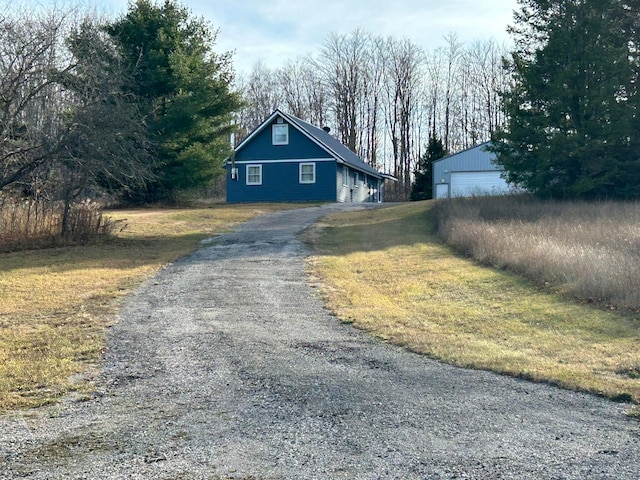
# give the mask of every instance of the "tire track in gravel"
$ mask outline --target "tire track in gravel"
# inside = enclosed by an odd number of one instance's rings
[[[0,416],[0,478],[57,479],[80,478],[130,479],[137,478],[170,479],[370,479],[381,478],[416,479],[640,479],[640,424],[625,417],[621,406],[603,399],[484,372],[451,367],[386,344],[336,320],[306,282],[304,259],[307,252],[294,235],[325,214],[358,206],[330,205],[274,213],[252,220],[203,249],[163,270],[128,299],[118,324],[111,330],[98,391],[90,401],[65,401],[61,405]]]

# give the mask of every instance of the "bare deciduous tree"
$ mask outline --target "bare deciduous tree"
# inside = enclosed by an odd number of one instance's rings
[[[63,11],[55,9],[25,12],[17,11],[0,19],[0,190],[9,191],[22,195],[46,196],[54,200],[65,200],[67,214],[71,202],[89,189],[113,193],[118,190],[143,183],[150,177],[148,151],[143,132],[144,119],[136,107],[136,99],[126,95],[123,87],[129,76],[120,65],[114,46],[102,32],[95,18],[81,19],[76,10]]]
[[[474,43],[466,48],[453,33],[444,38],[447,46],[426,52],[410,41],[379,37],[357,30],[349,35],[330,34],[316,56],[300,58],[273,72],[261,63],[241,85],[249,106],[240,121],[248,133],[278,106],[299,117],[316,125],[332,127],[335,137],[373,166],[396,176],[400,180],[391,193],[398,199],[405,199],[409,194],[416,164],[430,138],[441,138],[447,151],[454,152],[488,140],[493,132],[503,121],[498,92],[505,89],[509,79],[502,67],[502,57],[507,50],[492,41]]]
[[[23,181],[46,167],[59,147],[56,137],[60,126],[60,115],[64,107],[59,84],[51,72],[63,73],[71,69],[72,65],[64,64],[59,54],[66,17],[50,14],[25,16],[4,16],[0,22],[0,189]]]
[[[242,109],[238,115],[239,135],[235,143],[239,143],[243,136],[247,135],[280,105],[283,99],[283,94],[278,81],[278,76],[276,72],[271,70],[265,66],[264,62],[260,61],[255,64],[247,78],[241,77],[237,80],[237,86],[247,104],[246,108]]]
[[[322,73],[328,91],[330,95],[330,108],[334,116],[338,139],[354,152],[358,152],[358,147],[360,143],[361,130],[358,121],[359,107],[364,97],[364,88],[368,58],[369,36],[361,30],[357,30],[348,36],[340,36],[336,34],[330,34],[322,47],[317,64],[318,68]]]
[[[414,156],[414,138],[412,134],[419,100],[419,89],[424,62],[423,52],[418,46],[407,40],[398,41],[390,37],[385,43],[385,49],[387,53],[386,62],[385,88],[387,96],[387,123],[389,135],[392,144],[394,165],[393,172],[398,181],[397,198],[407,200],[410,192],[412,177],[412,173],[415,168],[416,160]]]

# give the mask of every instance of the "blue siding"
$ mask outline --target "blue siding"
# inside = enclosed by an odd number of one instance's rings
[[[272,130],[271,125],[276,122],[274,121],[256,135],[253,139],[237,152],[236,157],[236,161],[247,161],[276,159],[280,160],[284,159],[329,158],[330,156],[327,152],[304,135],[293,126],[289,124],[289,145],[272,145]]]
[[[246,185],[246,164],[236,164],[238,171],[238,180],[231,180],[229,167],[227,174],[227,203],[277,202],[336,202],[336,161],[315,162],[316,166],[316,182],[312,184],[299,184],[299,162],[270,163],[266,162],[262,163],[253,157],[250,164],[262,164],[262,185]],[[271,131],[269,127],[268,131],[269,137],[269,146],[271,143]],[[241,161],[237,156],[236,161]]]
[[[227,167],[227,199],[228,203],[253,202],[331,202],[342,201],[363,202],[377,200],[378,188],[371,185],[382,176],[376,170],[366,164],[326,132],[277,110],[236,148],[234,160],[237,171],[237,180],[231,180],[229,163]],[[313,162],[316,167],[316,181],[312,184],[301,184],[299,180],[299,166],[301,162]],[[279,119],[282,125],[288,125],[288,143],[284,145],[272,145],[272,125],[277,124]],[[262,185],[247,185],[246,177],[247,165],[262,165]],[[342,162],[350,165],[349,170],[359,172],[355,184],[353,178],[346,187],[341,184]]]

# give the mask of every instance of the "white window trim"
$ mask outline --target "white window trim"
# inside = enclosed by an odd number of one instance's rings
[[[247,164],[246,167],[246,185],[253,186],[262,185],[262,164]],[[259,181],[257,182],[250,182],[249,178],[250,176],[249,172],[251,167],[258,167],[259,171]]]
[[[343,186],[348,187],[349,185],[350,174],[349,173],[349,168],[345,165],[343,165]]]
[[[360,172],[354,170],[354,175],[353,179],[354,183],[354,188],[359,188],[360,178]]]
[[[277,123],[272,125],[272,145],[288,145],[289,143],[289,125],[285,123]],[[286,136],[285,140],[280,141],[276,140],[276,132],[279,128],[283,128],[286,132]]]
[[[312,184],[316,183],[316,164],[312,162],[306,162],[304,163],[300,163],[299,166],[299,183],[302,184]],[[308,181],[303,180],[303,166],[312,166],[312,170],[313,179],[311,180],[306,180]]]

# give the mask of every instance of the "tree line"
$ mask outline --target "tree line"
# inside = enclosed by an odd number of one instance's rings
[[[158,5],[148,0],[131,2],[127,12],[115,20],[107,20],[73,7],[20,9],[8,3],[0,13],[0,194],[64,201],[68,209],[73,202],[85,196],[96,197],[107,195],[123,203],[143,203],[173,200],[181,190],[204,186],[222,171],[221,159],[230,152],[231,114],[240,107],[240,96],[232,90],[233,71],[230,54],[218,54],[213,51],[217,32],[201,19],[193,18],[187,9],[170,0]]]
[[[302,119],[320,126],[328,126],[340,141],[376,168],[392,174],[399,180],[393,195],[397,199],[408,200],[415,173],[431,139],[440,139],[446,151],[458,151],[488,140],[505,119],[498,93],[508,88],[510,76],[502,67],[502,59],[508,52],[507,47],[493,40],[478,41],[466,46],[453,34],[446,36],[446,46],[428,52],[410,40],[376,36],[359,29],[347,35],[330,34],[316,53],[293,59],[280,68],[271,69],[259,61],[248,74],[238,79],[238,86],[246,103],[237,118],[239,132],[238,141],[244,137],[276,108],[281,108]]]
[[[511,48],[491,40],[462,44],[454,34],[446,36],[445,46],[428,51],[407,39],[377,36],[358,29],[347,35],[329,34],[316,53],[292,59],[283,67],[271,69],[259,62],[248,74],[235,79],[231,54],[214,52],[217,30],[175,1],[135,0],[117,19],[106,19],[71,7],[23,10],[7,1],[0,9],[0,195],[62,201],[68,207],[79,198],[106,196],[122,203],[174,202],[183,192],[204,188],[223,175],[223,160],[231,153],[230,136],[238,142],[277,108],[330,130],[338,139],[373,166],[397,177],[395,199],[408,200],[415,178],[428,187],[429,163],[447,152],[452,153],[489,140],[508,181],[542,196],[599,198],[606,197],[637,198],[640,194],[640,3],[636,0],[520,0],[510,31],[514,42]],[[412,198],[425,198],[423,191]]]

